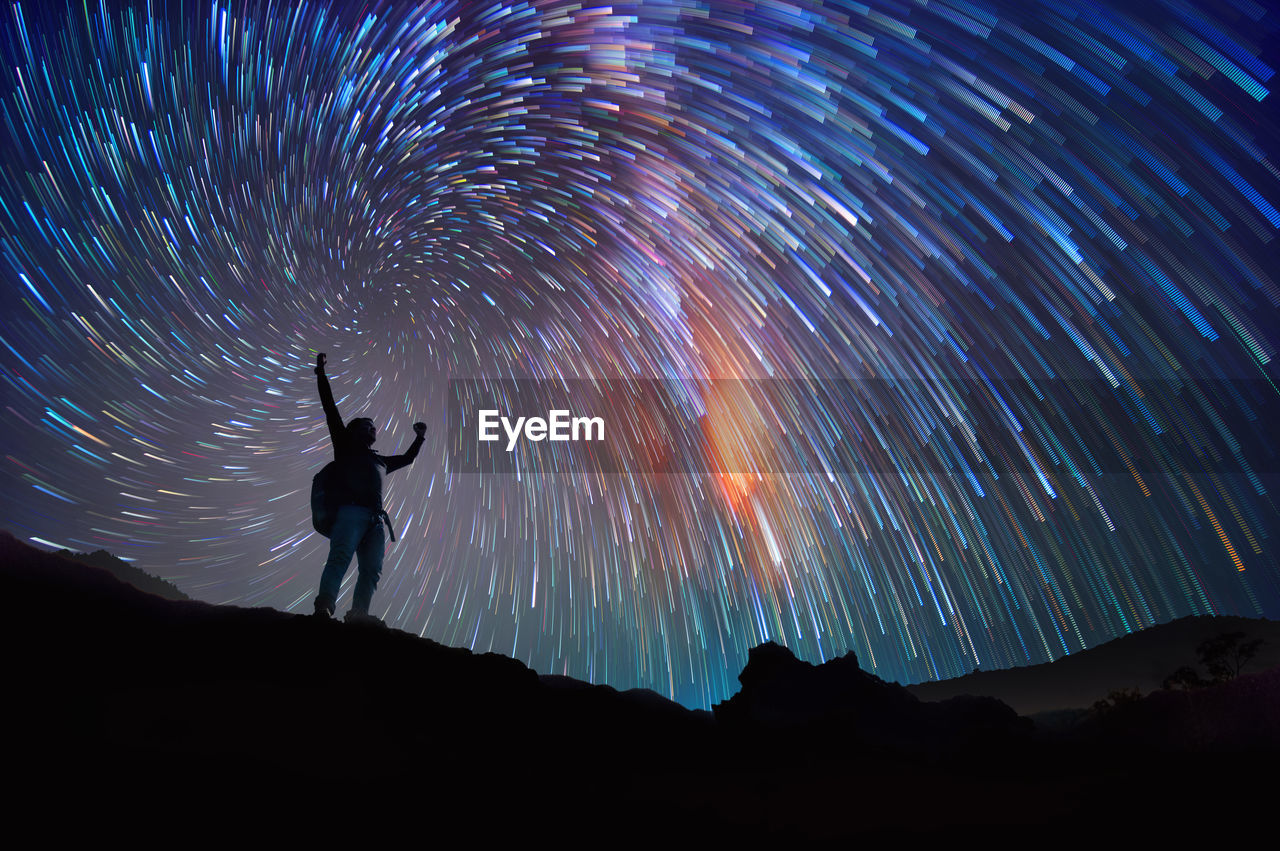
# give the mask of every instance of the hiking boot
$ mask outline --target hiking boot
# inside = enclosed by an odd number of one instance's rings
[[[345,615],[344,622],[348,624],[354,624],[368,626],[385,627],[385,623],[380,619],[367,613],[351,610]]]
[[[329,620],[334,617],[334,609],[333,605],[321,599],[317,598],[314,604],[314,610],[313,614],[317,619]]]

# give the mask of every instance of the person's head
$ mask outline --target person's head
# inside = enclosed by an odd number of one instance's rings
[[[376,427],[371,419],[362,417],[354,419],[347,425],[348,434],[355,438],[361,445],[372,446],[376,439]]]

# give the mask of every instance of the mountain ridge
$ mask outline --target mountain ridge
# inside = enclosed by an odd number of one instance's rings
[[[923,700],[934,701],[967,694],[989,696],[1000,700],[1026,716],[1059,710],[1086,709],[1115,690],[1136,689],[1144,695],[1161,689],[1164,679],[1183,665],[1196,665],[1196,647],[1202,642],[1224,633],[1243,632],[1246,636],[1265,640],[1247,671],[1257,673],[1280,665],[1280,621],[1232,616],[1190,616],[1151,626],[1048,662],[1018,667],[975,672],[958,677],[907,685],[906,689]]]
[[[904,685],[905,689],[923,701],[935,702],[963,696],[990,697],[1005,703],[1021,715],[1030,716],[1057,711],[1087,709],[1114,691],[1133,688],[1145,695],[1161,689],[1164,679],[1182,665],[1195,665],[1198,643],[1226,632],[1241,632],[1264,641],[1249,669],[1253,673],[1280,665],[1280,622],[1259,618],[1203,616],[1188,616],[1156,624],[1048,662],[968,673],[961,676]],[[65,549],[53,553],[103,570],[140,591],[173,601],[195,601],[167,580],[153,576],[103,550],[78,554]],[[626,694],[648,691],[665,701],[670,699],[653,690],[635,688],[619,690]],[[550,682],[561,675],[542,674]]]
[[[1073,737],[1045,735],[997,699],[960,697],[930,703],[861,669],[854,654],[813,666],[777,644],[756,647],[740,677],[741,691],[709,710],[690,710],[650,690],[619,690],[537,672],[506,656],[445,646],[398,630],[339,623],[275,611],[157,599],[88,566],[31,547],[0,533],[0,592],[26,603],[0,622],[5,647],[17,648],[5,670],[7,730],[22,731],[9,745],[8,771],[21,778],[18,810],[43,815],[68,799],[104,817],[158,804],[173,828],[187,830],[208,811],[261,814],[264,800],[286,815],[307,811],[337,794],[407,818],[424,808],[464,838],[479,830],[515,841],[549,813],[571,813],[575,830],[667,842],[673,834],[709,840],[826,839],[857,834],[1001,823],[1102,822],[1123,810],[1156,813],[1206,775],[1236,772],[1259,749],[1280,750],[1280,671],[1240,678],[1230,686],[1122,707]],[[1134,724],[1153,732],[1144,741],[1130,740]],[[987,808],[993,794],[1002,800],[1002,816]]]

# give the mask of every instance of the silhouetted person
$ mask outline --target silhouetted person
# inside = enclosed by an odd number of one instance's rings
[[[400,455],[385,457],[371,449],[377,435],[374,423],[369,418],[356,418],[345,426],[339,415],[325,371],[326,354],[320,353],[314,370],[339,470],[339,507],[330,535],[330,551],[321,578],[319,593],[315,601],[315,615],[328,618],[333,616],[341,583],[354,553],[358,562],[358,577],[347,621],[377,621],[368,612],[372,596],[380,578],[384,556],[384,525],[395,541],[389,518],[382,505],[383,475],[413,463],[424,440],[426,425],[420,422],[414,424],[415,438],[408,450]]]

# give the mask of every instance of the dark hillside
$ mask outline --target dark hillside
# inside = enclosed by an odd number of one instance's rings
[[[996,823],[1103,824],[1122,811],[1157,822],[1185,807],[1229,804],[1238,818],[1249,819],[1266,792],[1257,786],[1204,785],[1203,777],[1239,777],[1256,758],[1252,749],[1278,747],[1272,727],[1252,739],[1249,725],[1278,704],[1273,678],[1254,688],[1243,677],[1231,692],[1209,690],[1168,710],[1157,702],[1116,712],[1069,739],[1046,738],[997,700],[975,698],[929,703],[860,669],[853,655],[814,667],[774,644],[755,648],[741,678],[743,690],[710,713],[689,711],[649,691],[628,692],[535,673],[517,660],[444,646],[392,629],[352,626],[273,611],[161,600],[82,563],[30,548],[5,533],[0,536],[0,595],[15,604],[0,625],[5,647],[4,704],[10,812],[53,835],[161,835],[182,840],[221,828],[299,835],[366,835],[373,825],[399,824],[430,840],[526,841],[534,832],[562,844],[637,842],[828,839],[855,834],[961,829]],[[1188,736],[1186,718],[1236,718],[1213,736]],[[1154,733],[1140,741],[1128,735],[1130,717]]]

